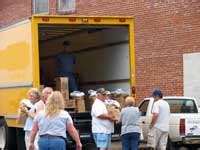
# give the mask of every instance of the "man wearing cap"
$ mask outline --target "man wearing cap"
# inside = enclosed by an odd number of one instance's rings
[[[64,41],[63,43],[64,49],[64,51],[57,56],[56,61],[57,61],[58,75],[60,77],[68,77],[69,83],[69,87],[70,93],[74,91],[77,91],[78,89],[74,76],[72,72],[73,72],[73,70],[75,63],[75,59],[74,55],[73,55],[69,53],[69,49],[70,43],[68,41]]]
[[[153,112],[152,122],[151,120],[150,129],[148,135],[147,146],[152,147],[150,148],[156,149],[156,148],[160,150],[166,150],[167,143],[168,139],[169,125],[170,113],[170,109],[169,105],[166,101],[161,98],[163,98],[163,94],[161,90],[159,89],[155,89],[152,94],[153,97],[155,102],[153,105],[152,114]]]
[[[91,114],[92,116],[92,131],[93,135],[97,148],[99,148],[101,150],[106,150],[110,147],[111,143],[111,134],[114,130],[114,123],[113,123],[115,120],[114,116],[109,115],[107,110],[106,107],[105,103],[104,103],[106,98],[107,92],[104,88],[101,88],[96,91],[97,97],[92,106]]]

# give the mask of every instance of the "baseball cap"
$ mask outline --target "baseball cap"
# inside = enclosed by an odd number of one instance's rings
[[[107,95],[107,91],[103,88],[98,88],[100,89],[97,89],[96,93],[98,94]]]
[[[158,89],[154,89],[153,93],[152,91],[152,96],[156,96],[163,97],[163,94],[161,90],[157,88]]]

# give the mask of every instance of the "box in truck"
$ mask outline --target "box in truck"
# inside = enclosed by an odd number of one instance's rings
[[[0,149],[9,146],[9,149],[18,149],[22,150],[23,144],[23,133],[22,126],[16,125],[17,111],[20,100],[27,97],[27,91],[32,87],[40,88],[41,85],[55,87],[55,79],[57,76],[57,67],[55,61],[57,55],[62,52],[63,48],[62,45],[63,41],[70,41],[70,51],[76,58],[76,62],[74,70],[77,75],[76,77],[80,90],[86,93],[90,89],[95,89],[102,87],[112,91],[121,88],[130,93],[135,94],[133,90],[135,89],[135,62],[134,39],[134,23],[132,17],[115,17],[61,16],[33,16],[32,18],[8,27],[0,29],[0,59],[2,63],[0,65],[0,99],[0,142]],[[89,112],[89,100],[86,100],[86,108]],[[73,116],[79,116],[77,114]]]

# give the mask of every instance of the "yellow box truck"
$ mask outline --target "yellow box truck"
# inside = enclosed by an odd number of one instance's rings
[[[134,94],[135,84],[135,62],[134,39],[134,22],[132,17],[120,17],[66,16],[33,16],[32,18],[7,27],[0,29],[0,106],[0,148],[19,149],[21,150],[19,143],[23,137],[22,126],[16,125],[17,112],[20,100],[27,97],[27,92],[31,87],[35,87],[39,88],[41,84],[46,86],[50,86],[54,87],[55,81],[54,80],[57,75],[57,70],[55,62],[56,55],[58,55],[63,49],[62,45],[63,41],[70,41],[70,53],[74,54],[76,58],[75,70],[79,75],[79,84],[81,91],[87,92],[87,90],[102,87],[111,90],[121,88],[130,93]]]

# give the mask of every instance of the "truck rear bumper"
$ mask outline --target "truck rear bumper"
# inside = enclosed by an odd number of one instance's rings
[[[196,136],[198,137],[183,137],[183,144],[200,144],[200,136]]]

